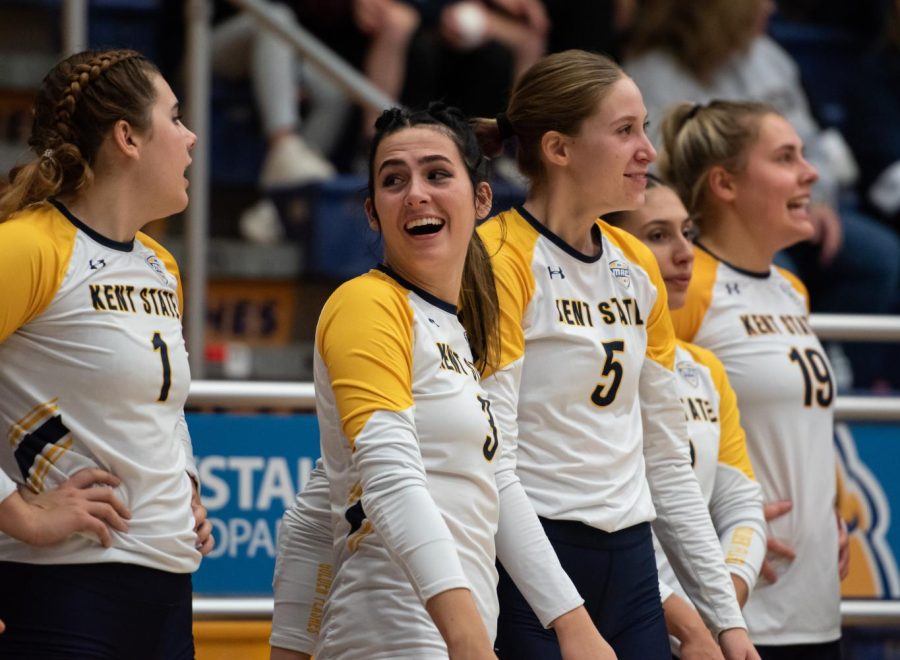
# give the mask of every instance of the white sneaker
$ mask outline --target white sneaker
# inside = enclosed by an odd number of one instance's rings
[[[243,211],[239,220],[239,228],[242,236],[250,242],[262,244],[274,244],[285,237],[285,230],[282,224],[275,204],[269,198],[263,198]]]
[[[331,163],[313,150],[297,134],[282,137],[271,147],[261,170],[260,184],[263,189],[278,187],[296,186],[331,179],[335,174],[335,169]]]

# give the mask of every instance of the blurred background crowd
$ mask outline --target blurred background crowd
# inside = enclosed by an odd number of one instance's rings
[[[715,98],[762,100],[773,104],[796,126],[819,173],[814,209],[817,236],[780,257],[782,264],[798,272],[811,289],[813,312],[900,314],[900,0],[604,0],[266,0],[282,23],[302,26],[390,97],[411,107],[440,98],[474,116],[492,117],[504,107],[510,86],[525,69],[546,53],[576,48],[612,54],[639,85],[648,108],[651,136],[658,137],[659,118],[669,105],[685,100],[703,103]],[[365,229],[359,197],[375,112],[358,107],[335,83],[254,18],[225,0],[211,1],[213,82],[211,96],[211,276],[207,315],[207,361],[226,376],[298,379],[308,376],[308,347],[319,305],[340,279],[359,273],[377,259],[377,248]],[[59,52],[60,0],[3,0],[0,11],[0,169],[4,174],[25,152],[30,94]],[[184,99],[185,0],[91,0],[90,46],[133,46],[151,56]],[[881,392],[900,385],[890,369],[892,348],[833,344],[829,350],[841,388]],[[520,198],[524,190],[511,153],[492,162],[498,209]],[[182,225],[177,220],[160,227],[177,251]]]

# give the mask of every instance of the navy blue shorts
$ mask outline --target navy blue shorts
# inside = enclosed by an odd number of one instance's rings
[[[556,521],[541,518],[541,522],[564,568],[585,600],[585,607],[600,632],[613,648],[620,660],[670,660],[671,654],[659,592],[658,577],[649,522],[609,534],[575,521]],[[544,660],[561,658],[555,631],[543,627],[502,566],[498,565],[500,576],[498,588],[500,607],[496,648],[502,660]]]
[[[0,561],[0,619],[6,623],[6,631],[0,635],[0,658],[14,658],[24,660],[123,660],[190,660],[194,658],[192,627],[191,575],[171,573],[139,566],[119,563],[73,565],[35,565]]]

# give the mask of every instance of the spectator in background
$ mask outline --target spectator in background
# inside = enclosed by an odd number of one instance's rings
[[[900,0],[893,0],[882,38],[867,56],[862,59],[847,98],[846,135],[860,166],[860,195],[872,210],[896,230],[900,229]],[[873,135],[873,127],[877,127],[877,137]]]
[[[248,13],[237,13],[229,3],[220,0],[216,3],[211,43],[211,54],[214,74],[226,79],[247,79],[251,82],[263,129],[269,148],[260,173],[260,183],[263,188],[301,184],[330,178],[336,171],[324,155],[334,146],[346,115],[347,104],[340,92],[318,74],[309,75],[315,67],[304,67],[304,84],[314,79],[319,98],[313,106],[301,138],[300,103],[300,63],[293,47],[261,24],[256,17]],[[296,17],[290,7],[274,2],[268,8],[283,24],[296,24]]]
[[[422,104],[434,98],[442,98],[471,115],[494,115],[504,107],[507,93],[516,79],[544,53],[549,22],[540,0],[409,0],[419,11],[422,18],[422,27],[410,47],[410,77],[401,100],[411,105]]]
[[[342,92],[312,66],[303,67],[301,76],[301,61],[292,46],[268,29],[252,14],[239,11],[226,0],[215,0],[212,16],[211,54],[213,73],[219,78],[232,81],[248,80],[251,84],[267,149],[259,174],[259,187],[264,190],[305,185],[326,180],[335,175],[335,168],[325,155],[333,152],[339,141],[351,108]],[[181,67],[185,41],[184,0],[162,0],[160,15],[160,40],[161,70],[174,80]],[[285,236],[276,208],[270,199],[264,197],[242,212],[240,219],[241,234],[254,242],[272,242]],[[268,8],[283,24],[296,24],[297,18],[292,7],[273,1]],[[301,85],[305,93],[313,99],[303,123],[300,115]]]
[[[633,21],[637,6],[637,0],[592,0],[588,3],[581,0],[542,0],[550,22],[550,30],[548,36],[547,53],[553,53],[571,49],[577,49],[607,54],[616,60],[620,60],[622,41]]]
[[[811,240],[790,249],[787,258],[809,288],[814,312],[886,313],[896,305],[900,283],[900,241],[894,234],[841,199],[841,192],[849,189],[856,176],[856,165],[841,135],[833,130],[822,130],[812,117],[795,62],[764,32],[773,7],[771,0],[711,0],[705,4],[668,0],[645,0],[635,23],[624,66],[644,92],[651,122],[658,122],[667,107],[684,100],[702,103],[715,99],[764,101],[775,107],[794,126],[806,145],[808,156],[819,172],[819,181],[813,189],[811,218],[815,231]],[[854,367],[866,372],[863,385],[874,378],[872,366],[860,350],[854,357]]]
[[[371,82],[394,100],[400,97],[406,76],[407,52],[413,36],[420,24],[420,15],[414,7],[401,0],[351,0],[353,20],[358,29],[370,39],[364,56],[362,69]],[[368,143],[374,135],[374,124],[381,111],[366,107],[363,111],[362,122],[364,139]]]

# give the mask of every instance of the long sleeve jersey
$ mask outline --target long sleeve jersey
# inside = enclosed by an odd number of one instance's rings
[[[497,603],[494,537],[498,525],[499,505],[494,462],[500,451],[500,440],[455,307],[410,284],[385,267],[346,282],[328,299],[318,322],[314,363],[317,407],[324,467],[329,487],[334,560],[333,581],[324,605],[316,655],[331,658],[446,658],[447,648],[423,605],[431,597],[452,588],[469,588],[490,635],[496,634]]]
[[[743,611],[754,642],[769,645],[823,643],[840,637],[840,597],[837,563],[838,546],[835,513],[835,457],[833,443],[833,409],[835,390],[827,355],[809,325],[806,290],[794,276],[774,267],[761,274],[732,267],[698,246],[695,250],[695,267],[685,306],[672,314],[677,336],[710,349],[723,363],[736,393],[750,458],[765,501],[791,500],[793,510],[768,524],[768,534],[794,548],[796,560],[775,562],[778,579],[774,584],[758,583]]]
[[[765,555],[766,537],[761,488],[755,479],[746,446],[745,433],[741,425],[736,396],[721,362],[709,350],[678,340],[675,355],[675,372],[690,437],[692,465],[722,546],[728,571],[742,579],[751,591],[755,584]],[[682,598],[687,598],[659,544],[655,543],[663,600],[673,591]]]
[[[492,257],[501,310],[502,353],[499,368],[484,380],[502,436],[512,450],[520,483],[538,515],[551,519],[574,520],[611,533],[660,516],[655,527],[681,581],[714,632],[744,625],[722,557],[722,552],[690,464],[686,427],[673,373],[675,342],[663,284],[655,258],[637,239],[598,220],[592,231],[600,248],[596,256],[579,253],[535,219],[521,206],[487,221],[478,229]],[[513,579],[540,616],[538,594],[530,594],[530,585],[517,579],[515,573],[539,575],[551,558],[536,550],[511,557]],[[508,567],[504,551],[516,530],[506,529],[501,519],[497,557]]]
[[[196,475],[183,408],[189,389],[190,375],[181,321],[182,293],[178,269],[171,255],[143,232],[127,243],[106,239],[73,216],[58,201],[35,205],[0,224],[0,409],[0,497],[8,496],[16,483],[38,492],[58,486],[81,468],[98,467],[117,475],[122,482],[114,493],[132,511],[128,532],[112,531],[112,546],[104,549],[93,535],[77,534],[57,546],[36,548],[0,534],[0,560],[41,564],[113,562],[131,563],[173,572],[193,572],[201,562],[196,549],[189,472]]]

